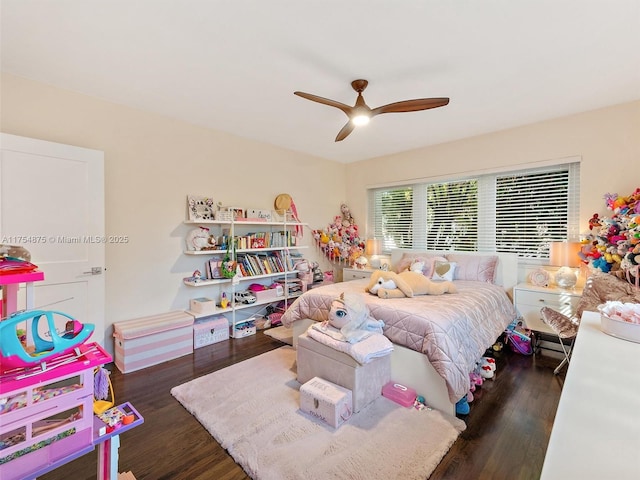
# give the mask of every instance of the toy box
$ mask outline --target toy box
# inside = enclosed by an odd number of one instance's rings
[[[229,339],[229,323],[226,317],[222,316],[217,316],[196,321],[193,326],[193,331],[194,349],[202,347]]]
[[[327,381],[319,377],[315,377],[310,380],[300,387],[300,409],[315,418],[319,419],[337,429],[351,417],[352,411],[352,392],[345,388]]]
[[[409,407],[413,406],[417,396],[415,390],[409,387],[391,381],[384,385],[382,391],[382,395],[405,407]]]
[[[305,333],[298,337],[297,348],[297,379],[302,384],[314,377],[320,377],[339,385],[351,391],[354,413],[358,412],[363,408],[380,397],[382,388],[391,378],[391,359],[389,355],[375,358],[370,362],[362,365],[349,355],[316,341]]]
[[[114,323],[115,351],[115,364],[122,373],[128,373],[173,359],[193,352],[193,329],[194,317],[183,311],[174,311],[167,313]]]

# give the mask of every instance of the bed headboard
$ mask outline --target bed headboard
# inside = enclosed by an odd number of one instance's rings
[[[489,255],[498,257],[498,264],[496,280],[496,284],[503,286],[509,295],[512,296],[512,290],[518,282],[518,256],[514,253],[469,252],[453,251],[434,251],[415,249],[391,249],[391,265],[395,265],[401,258],[404,253],[420,253],[432,255],[439,255],[444,256],[448,254],[465,255]]]

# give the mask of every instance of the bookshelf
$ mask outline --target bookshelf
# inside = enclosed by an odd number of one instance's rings
[[[202,258],[201,279],[186,278],[183,281],[186,286],[199,289],[197,296],[202,296],[202,289],[206,289],[205,295],[216,302],[216,310],[203,313],[187,310],[196,318],[215,315],[228,314],[232,337],[237,325],[244,323],[253,316],[265,310],[266,306],[284,301],[285,305],[302,293],[293,288],[298,273],[294,268],[296,258],[301,258],[300,251],[309,247],[297,244],[299,239],[294,235],[296,228],[307,228],[307,224],[285,220],[279,221],[246,221],[233,219],[229,221],[217,220],[184,220],[184,224],[193,228],[203,227],[209,229],[209,234],[215,236],[217,247],[226,242],[227,246],[236,245],[235,255],[238,268],[235,278],[219,278],[216,271],[230,248],[223,248],[196,250],[185,249],[183,254]],[[256,302],[248,304],[235,302],[235,294],[246,290],[251,283],[256,283],[266,286],[276,283],[282,285],[282,295],[275,295],[273,289],[258,293]],[[230,302],[226,308],[222,308],[219,303],[223,291]]]

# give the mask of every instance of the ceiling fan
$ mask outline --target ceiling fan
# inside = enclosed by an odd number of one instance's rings
[[[341,110],[349,117],[349,121],[340,131],[335,140],[336,142],[344,140],[353,130],[357,126],[367,124],[371,118],[379,114],[420,111],[444,106],[449,103],[449,98],[429,98],[408,100],[396,102],[372,109],[366,105],[362,93],[368,85],[368,81],[363,79],[359,79],[351,82],[351,86],[359,94],[353,107],[340,102],[328,99],[308,93],[297,91],[294,94],[306,99],[327,105],[335,107]]]

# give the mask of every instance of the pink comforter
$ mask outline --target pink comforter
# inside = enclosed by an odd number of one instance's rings
[[[476,362],[493,343],[510,322],[516,318],[515,308],[502,287],[483,282],[467,281],[455,281],[459,293],[435,296],[425,295],[411,298],[383,299],[365,292],[369,279],[363,279],[324,286],[307,291],[292,304],[282,318],[284,326],[291,326],[295,321],[306,318],[323,321],[327,319],[331,301],[343,292],[359,292],[367,300],[372,318],[385,321],[384,333],[392,342],[425,354],[440,376],[445,380],[452,403],[457,402],[469,389],[469,374],[474,368]]]

